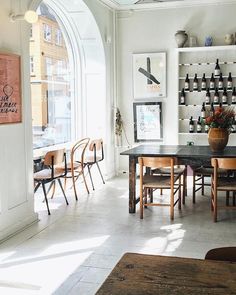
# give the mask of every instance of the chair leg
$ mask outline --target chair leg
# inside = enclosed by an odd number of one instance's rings
[[[175,189],[171,188],[170,199],[170,219],[173,220],[174,220],[174,190]]]
[[[64,197],[67,205],[69,205],[69,204],[64,191],[60,178],[57,179],[61,189]]]
[[[183,187],[182,196],[182,204],[185,205],[185,198],[187,195],[187,170],[186,168],[182,176]]]
[[[218,210],[217,205],[217,191],[218,190],[214,189],[213,204],[214,202],[213,207],[214,211],[213,212],[214,222],[217,222],[217,208]]]
[[[226,206],[229,206],[229,204],[230,192],[228,191],[226,191]]]
[[[54,197],[56,184],[55,181],[52,181],[50,184],[50,185],[47,191],[47,196],[50,191],[53,186],[52,196],[51,194],[51,199]]]
[[[196,188],[195,183],[196,179],[196,175],[194,170],[193,173],[193,200],[192,200],[195,205],[195,200]]]
[[[72,178],[71,176],[72,180],[72,181],[74,192],[75,198],[77,202],[78,199],[77,194],[75,180],[76,182],[74,172],[73,168],[71,172],[72,174]]]
[[[88,195],[90,192],[89,191],[85,177],[84,173],[82,170],[82,175],[85,185]]]
[[[103,182],[104,185],[105,183],[105,182],[100,169],[98,162],[96,162],[97,167]]]
[[[51,214],[49,208],[47,196],[46,191],[45,185],[42,181],[42,184],[44,195],[47,208],[48,212],[48,216],[49,215]]]
[[[181,180],[181,176],[179,179],[179,185],[178,183],[179,188],[178,193],[178,209],[181,210],[181,186],[182,188]],[[183,191],[184,193],[184,190]]]
[[[202,180],[201,178],[202,182],[201,187],[202,195],[204,195],[204,188],[205,184],[204,177],[202,174]]]
[[[93,190],[96,190],[94,188],[94,184],[93,183],[90,169],[90,165],[86,166],[88,167],[88,170],[90,179],[92,186]]]
[[[150,193],[150,189],[145,188],[144,191],[144,204],[147,204],[147,195],[149,191]],[[144,205],[144,208],[146,208],[148,207]]]
[[[38,183],[37,184],[34,189],[34,193],[36,193],[36,192],[40,186],[41,183],[40,182]]]
[[[143,219],[143,189],[141,186],[140,191],[140,219]]]
[[[160,191],[160,195],[163,195],[163,189],[161,187]]]

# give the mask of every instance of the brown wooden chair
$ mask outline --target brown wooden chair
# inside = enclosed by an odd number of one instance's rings
[[[219,206],[218,203],[218,191],[226,191],[226,200],[229,199],[229,193],[232,192],[236,192],[236,180],[235,176],[221,177],[220,172],[219,174],[219,169],[223,169],[231,171],[236,169],[236,158],[211,158],[211,163],[214,169],[214,172],[211,179],[211,208],[213,212],[213,218],[215,223],[217,220],[218,209],[220,208],[231,209],[229,208],[236,209],[235,205],[231,207],[227,201],[225,206]]]
[[[64,188],[66,188],[66,185],[67,179],[72,179],[73,189],[74,189],[75,199],[78,200],[77,192],[76,187],[76,181],[80,178],[78,177],[82,176],[84,184],[88,194],[89,194],[89,190],[87,184],[84,172],[85,165],[84,161],[85,153],[87,147],[90,140],[90,138],[83,138],[75,143],[71,149],[70,154],[70,160],[67,164],[67,173],[64,178],[65,182]]]
[[[56,150],[47,152],[44,158],[44,160],[42,170],[39,171],[34,173],[34,180],[36,184],[34,190],[35,193],[41,185],[42,185],[44,196],[49,216],[51,214],[50,213],[45,185],[45,184],[54,182],[57,180],[59,184],[61,189],[67,205],[69,204],[62,186],[60,178],[65,177],[67,173],[66,155],[64,149],[59,149],[61,150]],[[63,165],[64,169],[58,168],[58,167]]]
[[[94,190],[94,186],[91,173],[91,169],[94,164],[96,165],[102,180],[103,184],[105,184],[105,182],[102,174],[98,163],[104,160],[104,154],[103,143],[103,139],[95,139],[90,142],[89,147],[90,155],[87,155],[85,158],[85,166],[87,166],[91,182],[93,190]]]
[[[181,174],[182,178],[182,182],[181,183],[183,187],[182,202],[184,205],[185,203],[185,198],[187,195],[187,167],[183,165],[178,165],[174,167],[174,170],[175,174]],[[169,167],[166,167],[162,168],[156,168],[151,171],[153,173],[151,174],[160,175],[170,175],[171,173],[171,168]],[[162,191],[164,190],[160,190],[162,196]]]
[[[213,167],[202,166],[198,166],[200,167],[191,167],[193,171],[193,191],[192,196],[193,194],[193,200],[192,198],[193,203],[196,203],[196,192],[200,190],[202,195],[205,195],[205,186],[211,186],[211,180],[209,182],[205,182],[207,178],[211,179],[211,175],[214,173]],[[221,169],[219,169],[218,172],[222,177],[225,176],[227,176],[227,170]]]
[[[215,248],[208,251],[205,256],[205,259],[210,260],[216,260],[223,261],[236,262],[236,247],[223,247],[219,248]]]
[[[140,218],[143,219],[143,208],[149,206],[166,206],[170,207],[170,217],[172,221],[174,218],[174,207],[178,202],[178,208],[181,209],[181,174],[176,174],[175,171],[174,166],[177,165],[177,159],[172,157],[139,157],[140,173]],[[157,189],[170,189],[170,201],[167,203],[155,203],[153,200],[153,191]],[[150,175],[144,174],[144,167],[147,171],[154,168],[156,169],[165,167],[170,167],[170,175]],[[175,200],[174,196],[178,191],[178,198]],[[148,203],[148,194],[149,193],[150,200]]]

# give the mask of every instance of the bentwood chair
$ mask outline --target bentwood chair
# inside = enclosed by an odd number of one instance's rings
[[[87,166],[91,182],[93,190],[94,190],[94,186],[91,173],[91,169],[93,165],[96,165],[102,180],[103,184],[105,184],[105,182],[98,163],[104,160],[104,158],[103,139],[95,139],[91,141],[89,145],[89,150],[90,154],[86,156],[85,161],[85,165]]]
[[[82,176],[84,184],[88,194],[89,194],[89,190],[87,184],[84,172],[85,165],[84,160],[85,152],[89,142],[90,138],[83,138],[75,143],[71,149],[70,154],[70,160],[67,164],[67,173],[64,177],[64,179],[65,183],[64,188],[66,188],[66,185],[67,179],[72,179],[73,189],[74,189],[75,199],[78,200],[76,185],[76,181],[78,180],[80,176]]]
[[[232,262],[236,262],[236,247],[223,247],[219,248],[215,248],[208,251],[205,256],[205,259],[210,260],[227,261]]]
[[[220,176],[219,169],[224,169],[228,171],[236,170],[236,158],[212,158],[211,161],[214,171],[211,180],[211,209],[213,212],[213,216],[214,222],[217,222],[218,209],[220,208],[231,209],[236,209],[236,207],[234,206],[230,206],[228,202],[226,202],[226,205],[219,206],[218,203],[218,192],[221,191],[226,191],[226,200],[229,199],[229,193],[232,192],[236,192],[236,179],[234,175],[233,176],[223,177]]]
[[[139,157],[140,175],[140,218],[143,219],[143,215],[144,207],[153,206],[166,206],[170,207],[170,217],[172,221],[174,218],[174,207],[177,203],[180,210],[181,208],[181,174],[177,174],[174,167],[177,163],[177,158],[169,157]],[[156,189],[170,189],[170,197],[168,203],[160,203],[154,202],[154,198],[153,193]],[[149,170],[155,168],[163,168],[166,167],[170,167],[170,175],[164,174],[166,175],[147,175],[144,170],[148,171]],[[175,195],[178,191],[178,196],[175,201]],[[148,202],[148,192],[149,194],[149,200]]]
[[[60,150],[56,150],[47,152],[44,158],[43,167],[40,171],[34,173],[34,180],[36,184],[34,190],[35,193],[41,185],[42,185],[45,200],[49,216],[51,214],[50,213],[45,185],[49,183],[55,182],[57,180],[59,184],[61,189],[67,205],[69,204],[62,186],[60,178],[65,177],[67,173],[66,155],[64,149],[58,149]],[[65,168],[63,170],[58,166]]]

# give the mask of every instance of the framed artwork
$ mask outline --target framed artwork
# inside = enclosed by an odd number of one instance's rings
[[[133,54],[133,92],[134,98],[149,98],[162,97],[166,97],[166,53],[146,53],[142,54]]]
[[[16,123],[21,122],[22,118],[21,86],[20,63],[20,56],[12,54],[0,54],[0,124],[9,123]]]
[[[162,103],[160,102],[136,102],[138,103],[133,103],[134,121],[134,136],[135,142],[150,141],[161,141],[162,139]]]

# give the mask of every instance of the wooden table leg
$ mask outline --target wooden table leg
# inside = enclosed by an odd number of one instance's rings
[[[136,158],[130,156],[129,159],[129,213],[135,213],[136,209]]]

